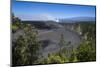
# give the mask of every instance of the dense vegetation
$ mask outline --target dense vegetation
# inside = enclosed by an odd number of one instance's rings
[[[70,45],[71,42],[66,43],[64,39],[64,37],[62,33],[60,40],[59,41],[60,51],[56,53],[52,54],[48,54],[48,57],[47,58],[43,58],[43,56],[41,56],[41,52],[39,52],[43,47],[42,48],[42,43],[39,41],[38,41],[37,37],[38,33],[36,29],[33,25],[29,24],[25,24],[20,22],[22,21],[13,15],[12,18],[12,34],[15,34],[18,30],[22,30],[24,31],[23,35],[19,36],[18,39],[17,38],[15,42],[13,42],[12,53],[12,64],[15,66],[20,65],[24,65],[41,64],[45,64],[60,63],[77,62],[83,61],[81,62],[88,61],[95,61],[96,59],[96,30],[95,23],[83,23],[85,22],[81,23],[81,22],[76,24],[74,29],[75,29],[76,32],[79,33],[82,38],[82,42],[80,44],[77,48],[78,49],[73,49],[73,45],[70,50],[66,48],[61,47],[63,46]]]
[[[30,26],[32,25],[20,23],[21,21],[16,20],[16,21],[12,23],[12,31],[13,35],[16,31],[21,30],[25,31],[23,32],[25,33],[17,38],[19,39],[15,40],[17,41],[13,43],[13,49],[12,50],[13,56],[12,60],[13,59],[12,63],[13,61],[13,65],[16,65],[14,66],[19,65],[28,65],[35,64],[35,63],[38,58],[39,52],[38,52],[41,47],[41,46],[37,38],[37,32],[32,30],[34,29]]]
[[[77,51],[77,59],[80,61],[95,61],[96,59],[96,27],[95,23],[87,23],[89,22],[85,23],[83,23],[85,22],[81,23],[77,26],[80,27],[81,37],[82,35],[83,40],[79,47],[78,46],[76,53]]]

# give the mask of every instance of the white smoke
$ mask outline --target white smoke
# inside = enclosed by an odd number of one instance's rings
[[[39,15],[34,15],[33,18],[33,20],[38,21],[54,21],[58,22],[58,20],[54,17],[49,14],[37,14]]]
[[[53,16],[49,14],[43,13],[45,14],[30,14],[32,15],[28,14],[19,14],[16,16],[22,19],[20,20],[25,20],[38,21],[54,21],[59,22],[59,20]]]

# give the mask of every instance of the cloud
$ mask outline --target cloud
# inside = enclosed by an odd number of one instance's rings
[[[38,21],[51,21],[49,20],[55,21],[59,21],[53,16],[52,16],[49,14],[43,13],[45,14],[37,14],[31,15],[27,14],[29,15],[24,14],[16,15],[23,20],[27,20]]]

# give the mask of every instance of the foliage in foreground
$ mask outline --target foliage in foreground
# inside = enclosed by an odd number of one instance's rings
[[[37,53],[39,49],[40,45],[40,44],[36,38],[36,33],[32,33],[27,31],[27,33],[25,33],[25,35],[19,37],[14,45],[16,45],[16,47],[13,47],[13,64],[16,65],[22,65],[33,64],[37,59],[38,58]]]
[[[93,61],[97,60],[96,59],[96,51],[95,47],[96,49],[95,43],[94,43],[90,41],[86,41],[88,42],[84,42],[81,44],[80,45],[77,50],[77,55],[76,53],[77,58],[79,61],[80,62]]]
[[[12,54],[13,58],[12,57],[13,60],[12,62],[14,66],[19,65],[28,65],[29,64],[30,65],[36,63],[34,62],[38,59],[39,51],[38,53],[40,46],[40,44],[37,38],[37,32],[33,31],[35,29],[32,29],[31,25],[27,24],[23,24],[19,21],[17,19],[14,23],[13,21],[12,27],[12,33],[13,31],[16,32],[16,31],[20,29],[24,31],[23,35],[20,35],[17,40],[13,43],[13,47],[12,51],[13,55]],[[13,27],[17,27],[17,30],[14,28]]]

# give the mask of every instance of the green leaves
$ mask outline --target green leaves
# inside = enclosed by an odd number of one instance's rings
[[[96,59],[96,52],[95,48],[97,48],[93,46],[96,44],[92,43],[92,41],[86,41],[88,42],[84,42],[78,47],[77,54],[77,59],[80,61],[95,61]]]
[[[43,60],[43,61],[39,63],[46,64],[51,64],[54,63],[52,64],[57,63],[55,64],[59,63],[63,63],[68,62],[68,60],[65,55],[62,55],[62,56],[58,54],[52,54],[48,55],[48,58]]]
[[[38,40],[37,39],[37,32],[34,31],[34,29],[32,29],[32,26],[28,24],[23,24],[20,22],[14,22],[16,23],[12,24],[12,28],[14,29],[18,28],[16,29],[20,29],[24,31],[24,34],[18,37],[18,38],[14,43],[15,46],[13,48],[13,65],[16,65],[14,66],[19,65],[23,65],[34,64],[34,62],[36,62],[38,58],[38,53],[40,46],[40,44]],[[22,28],[19,27],[22,26]]]

